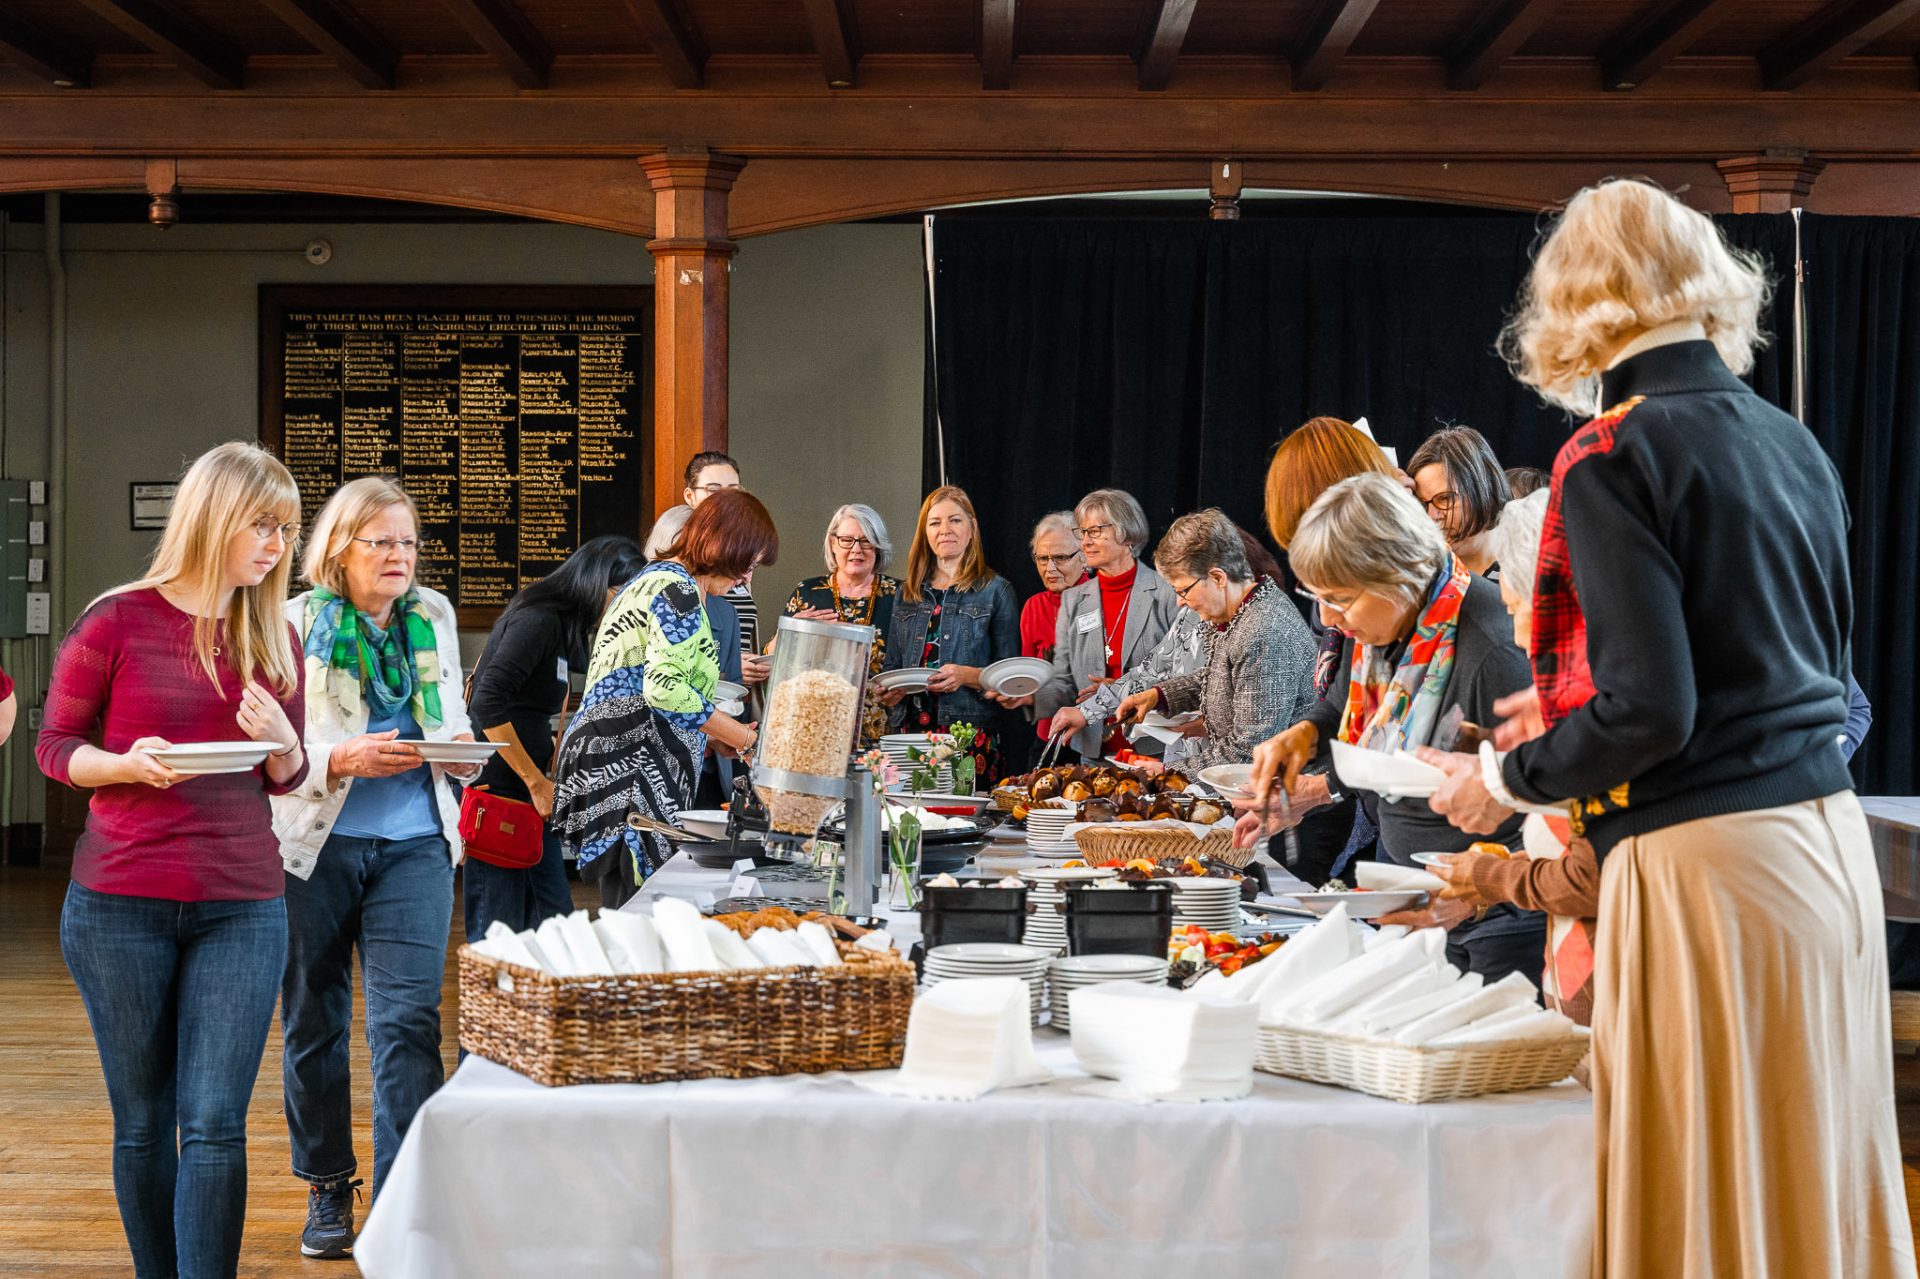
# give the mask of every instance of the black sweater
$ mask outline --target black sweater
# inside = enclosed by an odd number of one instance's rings
[[[1806,429],[1736,379],[1708,341],[1687,341],[1643,351],[1604,375],[1605,404],[1646,397],[1621,423],[1610,447],[1569,463],[1559,481],[1568,555],[1585,624],[1595,696],[1540,738],[1509,753],[1502,776],[1516,796],[1542,804],[1577,797],[1597,855],[1621,839],[1710,816],[1789,805],[1849,790],[1851,783],[1836,741],[1846,720],[1851,611],[1846,552],[1846,511],[1837,472]]]
[[[496,622],[473,672],[468,711],[477,736],[485,739],[484,730],[511,722],[529,757],[543,772],[549,767],[553,748],[552,717],[562,709],[568,685],[561,663],[571,657],[577,665],[580,655],[568,653],[568,637],[559,615],[540,608],[518,608],[506,613]],[[497,753],[476,781],[504,796],[524,800],[529,797],[525,783]]]

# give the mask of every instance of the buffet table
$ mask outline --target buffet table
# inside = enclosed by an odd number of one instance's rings
[[[1041,1030],[1035,1040],[1056,1081],[964,1103],[915,1101],[872,1094],[845,1074],[548,1089],[475,1056],[419,1111],[355,1250],[370,1279],[449,1279],[482,1276],[968,1276],[1112,1279],[1265,1273],[1444,1279],[1539,1279],[1587,1274],[1594,1202],[1591,1099],[1579,1085],[1417,1107],[1260,1074],[1252,1097],[1234,1103],[1139,1105],[1075,1095],[1083,1080],[1064,1036]]]

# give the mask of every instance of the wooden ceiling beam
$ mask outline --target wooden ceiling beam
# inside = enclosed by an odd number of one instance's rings
[[[0,54],[60,87],[86,87],[90,84],[91,55],[68,45],[0,9]]]
[[[1654,12],[1626,32],[1601,59],[1605,88],[1626,92],[1638,86],[1743,7],[1747,0],[1677,0]]]
[[[1920,14],[1920,0],[1838,0],[1759,54],[1764,88],[1771,90],[1793,90],[1845,57],[1849,57]]]
[[[260,0],[261,4],[318,51],[329,55],[346,73],[367,89],[393,89],[398,58],[397,51],[376,35],[368,31],[333,0]]]
[[[150,0],[79,0],[82,4],[155,52],[166,56],[183,70],[210,87],[220,89],[240,89],[244,81],[244,56],[211,32]]]
[[[655,56],[661,61],[669,80],[676,88],[691,89],[704,87],[704,68],[708,52],[701,35],[674,0],[624,0],[627,11],[644,33]]]
[[[980,19],[980,57],[983,87],[992,90],[1010,89],[1011,85],[1017,0],[981,0]]]
[[[1465,91],[1478,90],[1506,60],[1514,55],[1541,26],[1559,5],[1562,0],[1491,0],[1448,50],[1446,57],[1449,89]]]
[[[1379,0],[1324,0],[1289,59],[1292,68],[1291,85],[1296,90],[1317,90],[1325,86],[1338,63],[1342,60],[1378,5]]]
[[[476,44],[496,59],[517,87],[524,89],[540,89],[546,87],[552,52],[540,34],[510,0],[440,0]]]
[[[1197,0],[1148,0],[1143,13],[1142,31],[1135,51],[1139,88],[1146,91],[1164,90],[1169,83],[1195,11]]]
[[[835,88],[853,88],[862,49],[853,0],[803,0],[816,48],[829,86]]]

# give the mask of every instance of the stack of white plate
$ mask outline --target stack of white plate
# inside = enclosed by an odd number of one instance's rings
[[[1066,887],[1117,877],[1117,871],[1109,868],[1083,867],[1036,867],[1019,871],[1019,877],[1029,885],[1028,901],[1031,908],[1023,938],[1024,944],[1056,954],[1065,950],[1068,942],[1065,916],[1058,908],[1064,903]]]
[[[1075,820],[1077,807],[1065,801],[1051,801],[1030,807],[1026,820],[1028,853],[1040,857],[1078,856],[1078,844],[1064,836],[1065,828]]]
[[[887,734],[880,739],[879,746],[888,759],[898,768],[899,780],[891,789],[895,791],[907,791],[912,773],[919,768],[933,767],[926,764],[916,764],[909,756],[909,750],[918,750],[925,754],[938,744],[951,744],[952,739],[944,734],[934,735],[923,733]],[[934,784],[928,790],[934,792],[950,792],[953,784],[951,763],[944,763],[934,769]]]
[[[1038,1024],[1043,1004],[1045,977],[1050,956],[1044,951],[1027,946],[1002,943],[955,943],[934,948],[926,954],[923,986],[930,989],[944,980],[987,977],[1015,977],[1028,985],[1031,1023]]]
[[[1189,925],[1200,925],[1211,931],[1230,931],[1241,922],[1240,910],[1241,890],[1239,880],[1217,878],[1179,877],[1170,881],[1175,887],[1173,924],[1176,930]]]
[[[1050,1020],[1055,1029],[1070,1030],[1069,998],[1073,990],[1088,986],[1121,981],[1134,981],[1152,984],[1165,984],[1170,963],[1165,959],[1133,954],[1090,954],[1054,959],[1048,969]]]

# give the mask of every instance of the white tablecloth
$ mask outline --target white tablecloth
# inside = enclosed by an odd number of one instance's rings
[[[1041,1058],[1065,1079],[968,1103],[914,1101],[871,1094],[843,1075],[546,1089],[494,1063],[471,1057],[418,1114],[355,1251],[371,1279],[570,1279],[731,1276],[956,1276],[1111,1279],[1265,1274],[1393,1279],[1545,1279],[1586,1275],[1594,1203],[1590,1096],[1576,1085],[1418,1108],[1261,1074],[1252,1097],[1236,1103],[1143,1106],[1074,1095],[1079,1076],[1064,1036],[1040,1033]]]

